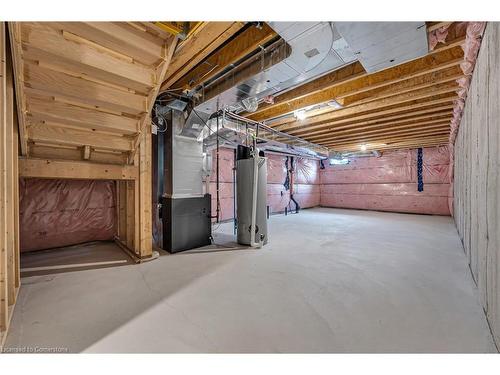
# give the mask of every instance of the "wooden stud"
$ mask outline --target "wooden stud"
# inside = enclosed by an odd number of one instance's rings
[[[8,26],[10,37],[14,74],[16,99],[17,103],[17,113],[19,125],[20,148],[21,154],[24,156],[28,154],[26,127],[26,101],[24,89],[24,66],[21,43],[21,23],[17,22],[9,22]]]
[[[14,159],[19,158],[15,153],[14,143],[17,143],[17,138],[14,138],[14,86],[12,74],[12,65],[9,51],[6,50],[6,56],[5,61],[6,73],[5,80],[5,93],[6,119],[4,132],[5,148],[5,178],[6,184],[5,188],[6,200],[5,199],[6,207],[6,242],[7,256],[8,306],[14,305],[17,293],[16,290],[16,252],[19,250],[15,248],[15,236],[20,234],[15,232],[15,208],[18,197],[15,196],[15,186],[18,182],[18,175],[14,168]],[[6,39],[6,47],[8,43]]]
[[[140,196],[139,200],[140,212],[139,226],[140,230],[140,242],[139,246],[140,250],[139,254],[141,258],[151,256],[152,254],[152,169],[152,143],[150,127],[150,124],[142,135],[143,139],[140,144],[139,161],[139,188]]]
[[[155,80],[155,84],[152,90],[148,96],[146,107],[146,113],[142,116],[139,127],[140,130],[134,141],[129,159],[129,164],[133,161],[136,152],[141,140],[141,136],[151,122],[150,114],[155,101],[172,59],[178,43],[178,38],[175,37],[166,44],[162,63],[158,66]],[[148,137],[152,137],[150,133]]]
[[[6,187],[7,183],[6,169],[7,165],[6,158],[7,158],[6,147],[6,134],[7,112],[6,95],[7,97],[6,82],[6,41],[5,26],[4,22],[0,22],[0,336],[0,346],[3,346],[3,340],[8,327],[9,314],[8,295],[8,260],[7,237],[7,191]]]
[[[140,225],[135,219],[135,214],[136,210],[135,201],[136,181],[127,181],[126,186],[126,236],[125,240],[128,247],[135,250],[135,243],[136,239],[135,232],[135,226]]]
[[[75,161],[81,160],[81,147],[77,146],[73,146],[52,144],[46,144],[42,142],[33,142],[28,145],[29,149],[30,157],[41,159],[51,159]],[[122,165],[127,163],[129,153],[106,150],[99,150],[94,148],[90,155],[89,161],[102,164],[109,164]]]

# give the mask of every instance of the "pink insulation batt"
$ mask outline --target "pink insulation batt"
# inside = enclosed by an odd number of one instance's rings
[[[295,158],[296,162],[296,168],[294,176],[294,197],[302,208],[314,207],[319,205],[320,199],[320,192],[319,165],[318,161],[309,159]],[[267,204],[270,208],[270,213],[280,213],[284,211],[287,206],[294,209],[295,205],[290,200],[290,191],[285,189],[284,184],[287,174],[287,170],[285,164],[286,156],[274,154],[267,154]],[[222,148],[219,151],[219,185],[220,207],[220,220],[223,221],[233,219],[233,183],[234,149]],[[210,194],[212,194],[212,214],[216,215],[216,166],[215,151],[213,151],[213,164],[212,173],[210,177]]]
[[[448,200],[450,189],[450,161],[448,147],[423,148],[423,175],[424,189],[422,193],[417,191],[417,149],[384,152],[381,157],[374,157],[352,158],[349,164],[328,166],[320,173],[321,184],[320,205],[326,207],[337,207],[412,213],[450,215]]]
[[[113,181],[38,179],[34,178],[25,179],[21,178],[19,186],[20,194],[20,241],[21,251],[31,251],[72,245],[95,240],[112,240],[116,232],[116,212],[115,185]]]

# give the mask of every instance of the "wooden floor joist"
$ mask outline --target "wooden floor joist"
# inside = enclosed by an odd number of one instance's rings
[[[411,99],[407,98],[408,104],[404,105],[405,101],[396,100],[385,102],[389,106],[397,104],[401,104],[387,109],[381,108],[375,105],[368,107],[374,110],[359,111],[355,108],[343,112],[337,111],[334,116],[332,113],[327,116],[321,115],[314,118],[310,118],[306,119],[301,122],[297,122],[280,127],[280,131],[285,131],[295,135],[304,134],[304,133],[311,134],[312,131],[324,130],[333,124],[348,123],[357,120],[364,120],[383,117],[387,115],[391,115],[399,113],[403,115],[413,114],[413,110],[417,111],[427,109],[433,110],[434,105],[451,104],[458,97],[455,95],[437,99],[432,99],[433,94],[424,94],[433,100],[426,100],[419,103],[413,104]],[[455,89],[447,88],[443,92],[453,93]]]
[[[428,33],[447,29],[446,39],[435,44],[426,56],[373,73],[367,74],[359,62],[355,62],[291,89],[275,96],[273,103],[261,103],[256,112],[243,114],[252,120],[263,121],[269,126],[278,130],[327,147],[335,148],[334,140],[359,139],[365,134],[389,136],[394,132],[405,133],[418,136],[419,127],[413,129],[411,124],[422,124],[427,127],[443,122],[450,121],[459,86],[457,81],[465,77],[460,65],[465,60],[462,45],[466,39],[465,28],[460,23],[451,22],[439,24],[430,22]],[[306,118],[302,121],[295,118],[294,111],[306,109]],[[333,100],[340,104],[341,108],[326,105]],[[276,140],[284,140],[278,136]]]
[[[320,78],[276,97],[273,104],[261,106],[257,111],[247,116],[251,119],[258,121],[270,119],[314,104],[323,103],[347,94],[352,95],[386,86],[423,75],[457,66],[463,61],[463,51],[459,46],[439,53],[406,63],[371,74],[359,73],[355,63]],[[338,72],[339,76],[343,69],[354,72],[347,78],[337,78],[333,73]]]

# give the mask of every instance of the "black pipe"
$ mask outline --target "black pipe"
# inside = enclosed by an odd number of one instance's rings
[[[233,163],[233,214],[233,234],[236,235],[237,226],[236,209],[236,174],[237,154],[237,150],[235,149],[233,153],[234,154]]]
[[[295,213],[299,213],[300,207],[298,203],[295,199],[292,193],[290,196],[291,201],[294,202],[295,206],[296,205]]]
[[[217,117],[217,126],[216,147],[216,222],[219,223],[220,217],[220,209],[219,188],[219,117]]]
[[[293,193],[291,193],[290,195],[290,199],[295,205],[295,213],[298,213],[300,209],[300,205],[298,203],[295,199],[293,195]],[[291,166],[290,173],[293,173],[294,167],[294,158],[292,155],[290,164]],[[291,191],[293,192],[293,188],[294,180],[292,177],[291,182]]]

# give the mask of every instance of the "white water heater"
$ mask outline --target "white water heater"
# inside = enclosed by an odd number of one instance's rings
[[[249,147],[242,146],[238,146],[236,167],[237,213],[237,240],[239,244],[257,247],[264,245],[268,242],[267,217],[267,159],[261,151],[260,155],[257,149],[254,153]],[[252,239],[252,231],[254,234]]]

